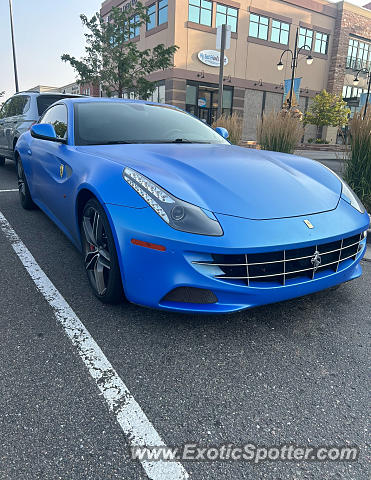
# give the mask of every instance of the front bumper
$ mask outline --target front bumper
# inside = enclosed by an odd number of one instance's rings
[[[359,263],[366,250],[366,238],[363,239],[355,260],[344,262],[337,271],[324,271],[314,279],[299,279],[294,283],[263,288],[219,280],[208,270],[191,262],[210,258],[210,254],[233,255],[240,254],[272,252],[304,247],[331,242],[362,233],[368,228],[369,218],[367,214],[360,214],[344,200],[340,200],[338,207],[333,211],[302,217],[258,221],[217,214],[224,231],[223,237],[214,237],[190,234],[174,230],[159,218],[150,207],[138,209],[113,205],[105,205],[115,237],[125,293],[129,301],[140,305],[168,310],[199,313],[225,313],[293,298],[316,292],[359,277],[363,271]],[[177,287],[191,287],[209,290],[218,298],[215,303],[205,304],[178,302],[164,300],[167,294]],[[159,251],[131,244],[132,238],[166,247],[166,251]],[[307,227],[303,220],[309,220],[314,226],[313,230]]]

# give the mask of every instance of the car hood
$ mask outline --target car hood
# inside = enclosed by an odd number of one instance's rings
[[[77,147],[78,150],[130,167],[145,175],[178,198],[212,211],[218,213],[259,220],[307,215],[336,209],[341,193],[341,183],[329,170],[319,163],[302,157],[266,151],[261,151],[228,145],[182,144],[132,144],[130,145],[91,146]]]

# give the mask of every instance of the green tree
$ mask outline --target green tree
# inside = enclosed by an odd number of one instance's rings
[[[322,92],[318,94],[313,98],[313,102],[304,117],[304,124],[309,124],[317,126],[319,132],[322,127],[331,126],[340,128],[348,123],[348,117],[350,113],[350,110],[347,106],[346,102],[343,100],[341,95],[332,94],[327,92],[326,90],[322,90]]]
[[[154,71],[167,69],[173,65],[173,55],[179,47],[175,46],[166,47],[162,44],[158,44],[152,49],[139,50],[137,43],[131,40],[138,34],[140,26],[149,20],[146,9],[139,1],[136,5],[126,9],[113,8],[110,14],[110,21],[106,21],[97,13],[90,20],[84,15],[80,16],[83,24],[87,29],[86,37],[85,56],[79,60],[67,54],[62,55],[62,60],[70,63],[78,75],[78,84],[91,83],[95,85],[100,85],[108,96],[116,94],[121,98],[124,92],[132,92],[140,98],[147,99],[155,89],[155,83],[148,80],[147,76]]]

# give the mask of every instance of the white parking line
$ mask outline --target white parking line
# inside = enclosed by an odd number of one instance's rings
[[[6,189],[4,190],[0,190],[0,193],[9,192],[17,192],[20,190],[16,189]]]
[[[126,440],[131,447],[140,446],[165,446],[164,442],[128,389],[88,331],[69,305],[43,271],[27,248],[20,239],[5,217],[0,211],[0,227],[38,289],[53,309],[56,319],[62,326],[65,332],[72,342],[106,401],[110,409],[115,414],[116,419],[126,436]],[[180,463],[175,461],[166,461],[150,462],[145,460],[141,462],[148,477],[153,480],[184,480],[189,478],[188,474]]]

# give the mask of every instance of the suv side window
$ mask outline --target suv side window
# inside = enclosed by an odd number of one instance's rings
[[[65,105],[61,104],[57,104],[46,111],[38,123],[47,123],[52,124],[56,132],[57,137],[63,139],[67,139],[67,109]]]
[[[1,110],[0,113],[0,119],[6,118],[10,116],[8,113],[10,108],[10,106],[12,99],[8,99],[3,105]]]
[[[17,95],[19,96],[15,96],[10,99],[10,103],[8,109],[7,116],[10,117],[21,115],[24,113],[25,108],[29,102],[29,97],[27,96]]]

